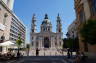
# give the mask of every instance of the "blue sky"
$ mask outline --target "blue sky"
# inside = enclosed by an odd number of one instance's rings
[[[32,16],[35,12],[37,21],[36,23],[37,25],[37,32],[41,31],[40,30],[40,25],[42,22],[44,18],[46,12],[48,14],[49,18],[50,19],[53,26],[53,31],[56,32],[56,19],[58,12],[60,14],[62,21],[62,23],[63,27],[62,25],[63,31],[63,33],[66,34],[68,26],[74,21],[76,17],[75,16],[74,4],[74,0],[15,0],[14,8],[13,12],[14,11],[18,17],[22,20],[25,25],[27,30],[26,35],[26,42],[30,42],[30,32],[31,24]],[[64,37],[66,37],[65,34]]]

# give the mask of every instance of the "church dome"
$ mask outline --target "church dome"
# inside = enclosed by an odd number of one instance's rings
[[[52,25],[49,19],[48,20],[48,16],[49,15],[45,14],[45,17],[41,25],[41,31],[44,32],[48,31],[52,31]]]
[[[43,24],[50,25],[51,25],[51,23],[49,19],[48,20],[48,16],[49,15],[45,14],[45,17],[42,23],[43,26]]]
[[[50,20],[47,19],[43,21],[42,24],[42,25],[44,24],[48,25],[46,24],[51,24]]]

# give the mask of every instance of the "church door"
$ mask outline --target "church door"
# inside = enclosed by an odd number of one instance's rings
[[[48,37],[45,37],[44,40],[44,48],[49,48],[50,46],[50,42]]]

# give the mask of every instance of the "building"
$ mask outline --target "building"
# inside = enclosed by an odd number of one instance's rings
[[[0,1],[0,8],[1,10],[0,10],[0,24],[1,26],[0,27],[1,27],[1,30],[0,30],[1,33],[0,36],[4,36],[5,37],[5,42],[6,40],[12,40],[12,41],[16,41],[18,39],[18,33],[21,33],[23,42],[25,42],[25,32],[27,31],[25,30],[25,25],[22,23],[22,21],[15,15],[15,13],[4,3],[5,1],[4,2],[2,0]],[[11,0],[13,2],[13,0]],[[11,4],[12,5],[12,4]],[[13,6],[12,7],[13,7]]]
[[[14,0],[0,0],[0,42],[4,42],[4,41],[12,41],[12,42],[16,42],[17,39],[18,39],[18,34],[21,33],[22,36],[21,36],[23,42],[25,42],[25,33],[26,33],[26,28],[25,28],[25,25],[22,23],[22,21],[15,15],[15,13],[12,11],[12,8],[13,8],[13,3],[14,3]],[[6,3],[6,1],[9,1]],[[10,2],[10,5],[9,5]],[[8,3],[8,5],[7,4]],[[9,2],[9,3],[8,2]]]
[[[57,51],[58,50],[62,49],[63,42],[62,39],[63,35],[62,31],[62,27],[61,20],[59,15],[58,13],[57,20],[57,27],[56,32],[52,32],[52,25],[49,19],[47,14],[46,13],[44,20],[43,20],[41,25],[40,32],[36,33],[36,26],[35,21],[36,23],[36,18],[34,14],[32,20],[31,32],[30,37],[31,35],[31,40],[32,48],[36,50],[37,49],[39,49],[39,53],[40,52],[42,53],[39,55],[44,55],[44,51],[47,51],[47,55],[48,54],[48,50],[53,56]]]
[[[89,19],[95,19],[96,21],[96,0],[73,0],[75,1],[75,5],[76,15],[78,23],[78,30],[79,32],[79,30],[82,26],[83,23]],[[83,39],[78,32],[79,40],[80,50],[80,51],[84,51],[92,53],[96,53],[96,45],[91,45],[87,43],[82,42],[82,38]]]
[[[67,36],[67,39],[72,39],[73,41],[72,41],[73,43],[72,45],[74,46],[72,47],[74,51],[78,51],[79,49],[78,31],[77,31],[78,25],[77,25],[77,19],[74,20],[72,23],[72,24],[69,25],[69,27],[68,27],[68,31],[66,35]],[[66,43],[65,42],[67,41],[64,42],[66,47]],[[65,39],[65,40],[67,40]]]
[[[22,20],[18,20],[20,19],[14,14],[15,15],[11,18],[12,22],[11,20],[10,32],[9,39],[10,40],[17,42],[15,41],[19,38],[18,37],[19,32],[21,34],[21,38],[24,43],[25,43],[25,36],[26,30],[25,25],[20,21]]]
[[[10,10],[13,10],[14,2],[14,0],[2,0],[7,6]]]
[[[69,34],[68,38],[77,38],[78,37],[77,30],[77,26],[78,28],[77,24],[77,20],[75,20],[72,22],[73,23],[69,25],[68,30],[68,36]]]

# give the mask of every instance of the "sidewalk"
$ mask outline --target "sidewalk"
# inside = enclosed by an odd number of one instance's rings
[[[0,60],[0,63],[14,63],[15,62],[23,59],[23,57],[20,58],[7,60]]]
[[[81,63],[96,63],[96,58],[92,59],[94,58],[89,58],[84,62]]]
[[[85,60],[87,61],[82,61],[79,63],[96,63],[96,58],[89,58],[87,59]],[[75,59],[66,59],[68,58],[64,59],[69,63],[75,63]]]

